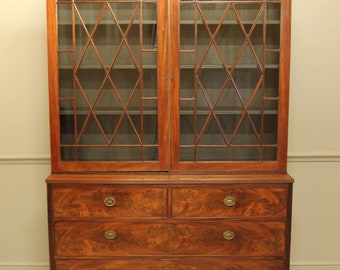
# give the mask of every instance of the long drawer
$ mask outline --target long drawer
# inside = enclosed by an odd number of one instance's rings
[[[209,220],[189,222],[172,222],[166,220],[150,222],[142,221],[132,221],[128,222],[122,221],[105,222],[93,221],[83,221],[79,222],[65,221],[56,222],[54,227],[55,249],[57,257],[68,257],[125,256],[168,255],[205,255],[224,256],[229,255],[248,256],[280,256],[285,254],[285,223],[278,221],[234,221],[222,220],[218,222]]]
[[[92,270],[96,269],[105,270],[150,270],[227,270],[273,270],[284,269],[284,260],[266,260],[262,259],[252,260],[243,259],[239,260],[214,258],[214,261],[210,258],[197,258],[175,259],[132,259],[127,260],[117,259],[111,259],[100,260],[102,259],[87,260],[58,260],[56,263],[58,270]]]

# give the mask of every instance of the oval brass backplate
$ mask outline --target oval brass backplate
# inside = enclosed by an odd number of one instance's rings
[[[112,196],[109,196],[105,198],[104,201],[105,206],[109,207],[113,207],[116,203],[116,199]]]
[[[115,231],[113,230],[109,230],[105,232],[105,238],[109,240],[111,240],[115,239],[117,235]]]
[[[236,199],[232,196],[227,196],[224,200],[224,204],[229,207],[231,207],[235,205],[236,203]]]
[[[226,230],[223,234],[224,239],[229,240],[233,240],[235,237],[235,233],[232,231],[227,230],[227,232]]]

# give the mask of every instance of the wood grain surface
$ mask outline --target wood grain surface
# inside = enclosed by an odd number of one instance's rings
[[[97,186],[92,188],[54,188],[52,194],[53,198],[54,212],[54,217],[165,217],[167,214],[167,188],[161,188],[144,187],[136,188],[121,188]],[[105,206],[104,201],[109,195],[115,198],[116,202],[114,206],[110,207]]]
[[[57,222],[55,225],[55,232],[56,252],[57,256],[65,257],[80,256],[88,257],[95,256],[135,256],[158,255],[215,255],[264,256],[280,256],[284,255],[285,247],[285,224],[281,222],[229,221],[222,220],[218,222],[212,221],[178,222],[168,222],[165,220],[162,222],[126,222],[122,221],[112,222]],[[117,235],[115,239],[109,240],[105,238],[105,232],[112,229]],[[231,231],[235,234],[235,238],[231,240],[224,239],[223,234],[226,230]]]
[[[285,217],[287,213],[286,210],[288,190],[285,186],[272,188],[268,184],[261,187],[253,187],[248,185],[240,186],[226,186],[215,188],[208,187],[190,188],[174,188],[172,191],[172,213],[174,217],[249,217],[253,216],[272,217]],[[235,199],[235,205],[229,207],[224,204],[224,199],[229,195]]]

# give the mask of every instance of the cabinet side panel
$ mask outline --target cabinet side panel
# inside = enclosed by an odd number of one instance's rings
[[[279,140],[278,159],[280,163],[280,167],[285,171],[287,167],[287,158],[288,136],[288,124],[289,102],[289,96],[290,74],[290,66],[291,26],[291,0],[283,0],[281,8],[281,41],[280,64],[280,83],[279,87],[280,91],[280,98],[281,100],[279,110],[279,117],[280,119],[278,129],[279,133]]]
[[[47,22],[48,54],[48,68],[49,90],[49,98],[50,120],[50,132],[51,154],[51,163],[52,171],[57,171],[59,168],[60,153],[59,149],[60,135],[59,110],[58,99],[58,90],[59,86],[58,81],[58,57],[57,52],[58,48],[58,44],[57,37],[58,39],[57,28],[57,17],[56,4],[54,0],[47,0]]]

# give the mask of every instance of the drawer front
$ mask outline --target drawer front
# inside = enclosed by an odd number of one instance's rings
[[[243,259],[236,260],[232,260],[214,259],[211,258],[207,259],[183,260],[176,261],[174,264],[176,268],[169,268],[167,269],[186,270],[281,270],[288,269],[283,265],[285,265],[283,261],[277,260],[269,261],[271,260],[252,260],[254,261]]]
[[[52,192],[53,212],[55,217],[141,217],[163,217],[167,216],[167,188],[151,188],[147,187],[135,188],[99,187],[94,188],[53,188]]]
[[[132,256],[155,255],[208,255],[223,256],[227,255],[250,256],[279,256],[284,255],[285,247],[285,226],[283,222],[260,222],[240,221],[236,222],[222,221],[218,222],[214,221],[199,221],[195,222],[177,223],[155,222],[133,222],[129,223],[121,222],[56,222],[55,227],[56,255],[62,257],[82,256],[86,257],[105,256]]]
[[[247,260],[243,259],[237,260],[227,260],[211,258],[180,259],[176,258],[172,260],[162,259],[135,259],[121,260],[117,259],[105,260],[61,260],[56,262],[57,268],[59,270],[91,270],[95,269],[106,270],[161,270],[282,270],[287,269],[283,260]]]
[[[159,255],[169,254],[169,232],[167,227],[164,223],[158,222],[151,223],[143,222],[132,222],[128,223],[122,222],[56,222],[54,234],[56,255],[62,257],[66,257],[83,256],[81,257],[110,256]]]
[[[161,259],[156,260],[148,259],[131,259],[121,260],[117,259],[103,260],[94,259],[92,260],[60,260],[56,262],[57,270],[170,270],[175,268],[169,268],[170,263],[165,260]]]
[[[206,222],[202,221],[173,224],[174,235],[171,239],[170,244],[170,249],[173,254],[180,255],[205,255],[226,256],[230,255],[245,256],[283,256],[285,253],[285,223],[277,221],[273,222],[229,221],[210,221]]]
[[[272,187],[254,187],[250,185],[246,186],[235,186],[231,185],[218,188],[173,188],[172,193],[172,213],[173,217],[285,217],[287,214],[287,208],[288,189],[284,186]]]

